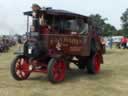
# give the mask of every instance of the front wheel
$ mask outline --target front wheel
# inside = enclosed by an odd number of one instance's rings
[[[88,59],[87,65],[87,69],[88,73],[95,74],[99,73],[100,71],[100,64],[101,66],[100,61],[100,57],[98,53],[93,53]]]
[[[63,81],[65,79],[66,71],[67,67],[66,69],[66,65],[63,59],[60,58],[60,59],[53,58],[49,61],[48,66],[48,79],[53,83],[57,83]]]
[[[28,67],[30,67],[28,62],[28,58],[24,56],[17,56],[14,60],[11,65],[11,71],[12,77],[16,80],[24,80],[28,78],[31,72],[29,70],[30,68]]]

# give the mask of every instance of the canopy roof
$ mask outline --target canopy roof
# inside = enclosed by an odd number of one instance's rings
[[[41,11],[39,12],[49,15],[60,16],[72,18],[82,18],[87,20],[88,18],[89,17],[79,14],[68,11],[64,10],[53,9],[51,8],[44,8],[46,9],[41,9]],[[32,11],[28,11],[23,13],[25,14],[23,15],[32,16]]]

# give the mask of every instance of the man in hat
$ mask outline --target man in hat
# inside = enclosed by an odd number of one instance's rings
[[[41,11],[40,13],[41,7],[37,4],[33,4],[32,7],[32,13],[33,21],[33,25],[31,26],[33,26],[35,30],[33,31],[38,32],[39,32],[40,26],[39,18],[41,17]]]
[[[32,16],[33,16],[33,26],[32,26],[35,31],[35,32],[43,31],[40,33],[47,34],[49,30],[48,30],[48,25],[46,24],[46,21],[45,22],[44,15],[42,14],[42,12],[41,12],[41,7],[38,5],[37,4],[34,4],[32,5],[32,11],[33,11]],[[40,28],[41,30],[39,30]],[[41,27],[41,28],[40,27]]]

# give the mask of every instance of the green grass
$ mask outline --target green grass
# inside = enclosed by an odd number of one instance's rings
[[[128,96],[128,50],[120,50],[116,49],[108,50],[107,54],[105,55],[104,56],[104,60],[105,64],[103,64],[101,69],[102,69],[100,73],[96,75],[90,75],[85,72],[82,72],[75,69],[68,73],[64,82],[57,84],[52,84],[48,81],[47,76],[47,74],[37,73],[32,74],[29,78],[28,80],[22,81],[16,81],[11,77],[10,70],[10,64],[14,57],[13,51],[16,49],[12,48],[9,53],[1,54],[0,57],[0,96]]]

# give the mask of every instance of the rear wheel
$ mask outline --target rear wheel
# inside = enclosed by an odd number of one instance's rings
[[[29,71],[29,67],[30,67],[28,62],[28,58],[24,56],[17,56],[14,60],[11,65],[11,71],[12,77],[16,80],[24,80],[28,78],[31,72]]]
[[[100,56],[98,52],[97,53],[96,42],[94,39],[92,39],[91,44],[91,50],[90,55],[87,60],[87,69],[88,73],[95,74],[99,73],[100,69]]]
[[[99,73],[100,69],[100,64],[101,66],[100,61],[99,54],[97,53],[95,53],[91,55],[88,59],[87,67],[88,73],[95,74]]]
[[[57,83],[63,81],[65,77],[66,73],[66,65],[63,59],[57,59],[53,58],[49,61],[48,66],[48,79],[53,83]]]

